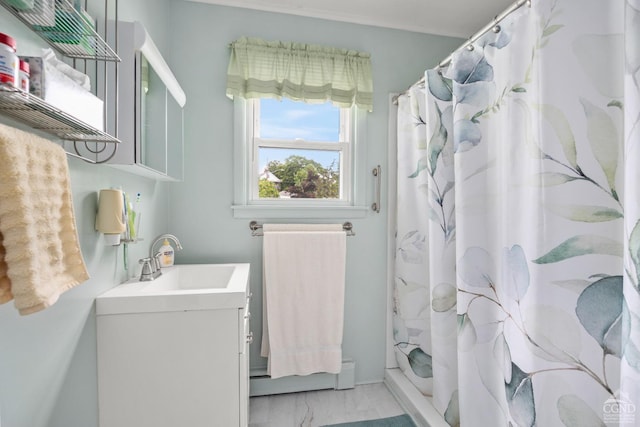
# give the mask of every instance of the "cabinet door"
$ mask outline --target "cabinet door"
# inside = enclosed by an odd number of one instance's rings
[[[184,116],[183,109],[175,99],[168,92],[167,103],[167,175],[175,179],[180,180],[184,179],[184,133],[183,128]]]
[[[239,364],[237,309],[176,312],[142,313],[115,315],[102,315],[97,317],[99,414],[100,427],[174,427],[178,426],[199,427],[225,426],[234,427],[239,425]]]
[[[116,132],[121,141],[115,154],[107,163],[115,167],[121,168],[136,174],[159,180],[173,181],[182,180],[183,176],[183,108],[185,100],[184,93],[159,52],[140,23],[119,21],[118,26],[119,54],[122,59],[118,67],[118,98],[109,93],[109,105],[117,105],[118,109],[109,109],[107,116],[108,129],[112,132]],[[110,87],[115,84],[116,67],[110,65],[103,70],[98,69],[98,88]],[[109,33],[114,37],[115,29]]]
[[[155,70],[149,64],[144,55],[140,54],[141,65],[140,70],[140,132],[140,154],[139,163],[161,173],[167,173],[167,100],[170,96],[164,83]]]

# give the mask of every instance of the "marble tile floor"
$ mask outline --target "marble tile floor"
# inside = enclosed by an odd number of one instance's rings
[[[383,382],[357,386],[353,389],[343,390],[324,390],[266,396],[254,397],[250,398],[250,408],[249,427],[316,427],[331,424],[397,416],[405,413]]]

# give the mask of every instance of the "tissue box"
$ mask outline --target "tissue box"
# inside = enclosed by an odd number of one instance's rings
[[[86,90],[54,67],[48,66],[41,57],[28,57],[19,57],[30,64],[30,85],[29,92],[53,106],[99,130],[104,131],[104,104],[102,100]]]

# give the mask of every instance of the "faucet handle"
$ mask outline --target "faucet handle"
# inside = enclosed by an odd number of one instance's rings
[[[158,253],[154,254],[153,259],[154,271],[156,270],[160,270],[162,266],[161,265],[160,258],[162,255],[162,253],[160,252],[156,252]]]
[[[162,275],[161,265],[160,258],[163,254],[159,252],[154,255],[152,260],[151,263],[152,263],[153,277],[154,279],[161,275]]]
[[[142,268],[140,277],[140,281],[148,281],[153,280],[153,271],[151,263],[152,263],[152,259],[150,258],[143,258],[139,260],[139,263],[142,264]]]

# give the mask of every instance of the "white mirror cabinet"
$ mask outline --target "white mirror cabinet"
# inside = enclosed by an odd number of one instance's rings
[[[117,48],[121,61],[115,77],[115,67],[107,71],[107,84],[118,81],[118,91],[106,91],[117,95],[117,111],[107,112],[107,129],[118,135],[121,142],[116,153],[108,162],[109,165],[158,180],[179,181],[183,179],[183,148],[184,140],[183,129],[184,121],[183,110],[186,100],[184,92],[150,36],[140,22],[128,22],[118,21],[117,26]]]

